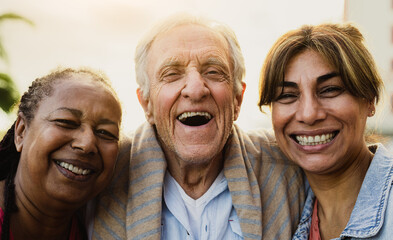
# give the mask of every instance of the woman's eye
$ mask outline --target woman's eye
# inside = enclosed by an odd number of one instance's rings
[[[328,86],[323,88],[322,88],[319,93],[322,97],[330,98],[335,97],[339,95],[346,90],[342,87],[338,86]]]
[[[75,121],[67,119],[55,119],[54,121],[56,124],[57,125],[61,127],[68,128],[75,128],[79,126],[79,124]]]
[[[117,136],[106,130],[102,129],[98,129],[97,131],[96,129],[96,134],[100,137],[107,140],[117,140],[115,141],[119,140]]]
[[[296,101],[297,97],[297,95],[293,93],[281,93],[274,101],[285,104],[288,104],[293,102]]]

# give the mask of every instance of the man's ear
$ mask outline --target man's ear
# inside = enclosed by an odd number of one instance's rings
[[[154,115],[152,109],[151,102],[150,104],[149,98],[145,98],[143,95],[143,91],[139,88],[137,90],[137,94],[139,102],[144,110],[146,119],[151,125],[154,125]]]
[[[235,96],[234,103],[234,121],[238,119],[240,112],[241,106],[243,99],[244,94],[246,87],[246,83],[244,82],[242,82],[242,89],[241,93]]]
[[[23,147],[24,138],[26,134],[27,128],[27,123],[25,118],[23,114],[21,113],[19,113],[15,124],[14,133],[14,141],[16,148],[17,151],[20,152],[22,151]]]

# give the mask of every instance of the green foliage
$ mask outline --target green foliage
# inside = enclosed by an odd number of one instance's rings
[[[11,78],[6,74],[0,72],[0,108],[7,113],[11,111],[12,107],[18,100],[20,96],[18,91],[16,90],[15,85]]]
[[[12,107],[18,100],[20,96],[18,92],[14,82],[10,76],[4,72],[0,72],[0,108],[4,111],[8,113],[11,111]],[[12,13],[6,13],[1,15],[0,16],[0,24],[7,20],[19,20],[34,26],[33,22],[19,15]],[[8,57],[2,42],[0,38],[0,59],[7,63],[8,63]]]

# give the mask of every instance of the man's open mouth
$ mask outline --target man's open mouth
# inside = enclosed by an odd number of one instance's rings
[[[186,125],[191,126],[200,126],[208,123],[212,118],[211,114],[207,112],[185,112],[181,114],[176,118],[180,121],[180,122]]]

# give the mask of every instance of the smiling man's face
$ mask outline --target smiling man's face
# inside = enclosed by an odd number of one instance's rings
[[[232,129],[233,122],[238,116],[242,99],[242,94],[235,96],[233,91],[234,85],[232,74],[233,70],[229,54],[228,44],[222,36],[205,27],[198,25],[188,24],[176,27],[158,36],[154,41],[149,52],[147,69],[150,82],[150,94],[149,99],[143,99],[139,91],[141,103],[145,110],[148,121],[156,127],[163,148],[168,158],[176,158],[194,164],[202,164],[207,163],[214,158],[219,157]]]

